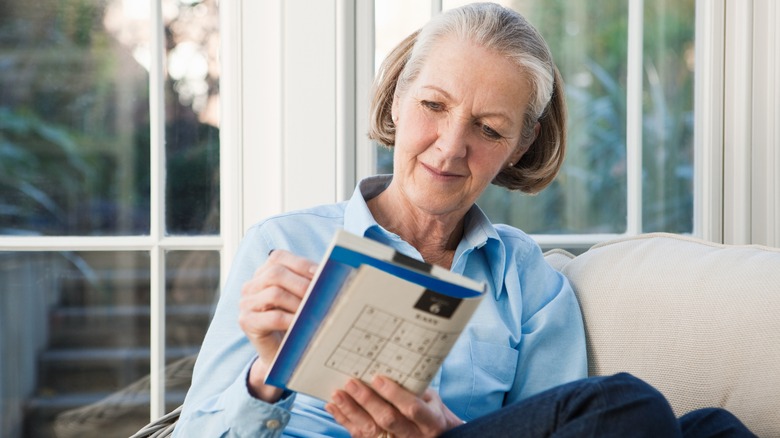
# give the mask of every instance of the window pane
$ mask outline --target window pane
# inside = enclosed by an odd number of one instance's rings
[[[190,382],[191,367],[207,330],[218,293],[220,278],[220,257],[218,251],[171,251],[166,254],[166,366],[166,411],[170,411],[182,403]]]
[[[166,2],[170,7],[163,8],[168,51],[167,55],[166,100],[166,158],[167,164],[166,219],[167,233],[172,234],[217,234],[219,230],[219,90],[218,86],[219,76],[218,56],[219,38],[218,28],[219,16],[216,0]]]
[[[645,54],[643,155],[643,168],[645,176],[643,195],[643,232],[662,231],[680,233],[691,233],[693,228],[693,137],[694,112],[693,108],[694,66],[694,1],[664,0],[646,1],[644,38]]]
[[[144,65],[149,40],[148,9],[148,2],[85,0],[12,0],[0,2],[0,234],[90,235],[147,234],[149,230],[149,167],[148,72]]]
[[[148,422],[149,408],[149,303],[150,261],[147,252],[0,252],[0,358],[0,375],[3,379],[0,388],[0,434],[5,437],[128,436]]]

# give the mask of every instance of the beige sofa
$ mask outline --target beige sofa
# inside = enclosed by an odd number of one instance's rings
[[[577,257],[559,249],[546,252],[547,260],[569,278],[582,307],[588,346],[590,375],[607,375],[622,371],[630,372],[655,386],[668,398],[677,414],[681,414],[700,407],[715,406],[728,408],[761,437],[780,437],[780,249],[755,246],[726,246],[672,234],[656,233],[614,240],[597,245]]]
[[[726,246],[672,234],[654,233],[619,239],[597,245],[577,257],[565,251],[553,250],[546,253],[547,261],[569,278],[582,307],[588,346],[590,375],[606,375],[627,371],[647,381],[663,392],[678,415],[700,407],[718,406],[729,409],[761,437],[780,437],[780,249],[752,246]],[[140,430],[133,438],[169,436],[179,414],[179,408]],[[183,369],[191,373],[191,361]]]

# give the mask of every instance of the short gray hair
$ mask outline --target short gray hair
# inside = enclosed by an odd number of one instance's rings
[[[371,114],[369,137],[391,147],[395,141],[395,126],[392,120],[392,102],[396,95],[401,95],[418,76],[430,52],[443,37],[453,37],[476,44],[514,61],[527,77],[532,89],[529,103],[526,109],[520,144],[528,144],[534,139],[536,123],[540,123],[540,132],[520,161],[497,175],[494,184],[535,194],[551,182],[562,165],[565,147],[566,112],[562,81],[547,44],[536,28],[517,12],[494,3],[471,3],[459,8],[449,10],[431,19],[425,26],[402,41],[385,59],[375,80]]]

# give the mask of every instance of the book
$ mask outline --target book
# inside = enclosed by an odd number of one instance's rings
[[[404,255],[392,248],[376,241],[339,230],[335,235],[307,290],[266,376],[266,383],[329,401],[333,392],[344,387],[349,378],[357,378],[368,383],[377,374],[385,375],[416,394],[421,394],[428,386],[484,296],[485,284],[452,272],[442,267],[425,263]]]

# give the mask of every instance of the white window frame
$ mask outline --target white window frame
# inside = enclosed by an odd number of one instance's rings
[[[151,39],[150,88],[150,230],[149,236],[0,236],[0,251],[142,251],[150,254],[150,420],[165,414],[165,328],[166,252],[176,250],[219,251],[221,255],[220,279],[224,283],[234,253],[242,234],[241,224],[238,220],[241,210],[239,165],[241,158],[241,142],[236,140],[236,119],[230,118],[239,108],[240,88],[234,88],[237,84],[229,79],[236,75],[234,59],[239,55],[233,51],[234,44],[240,41],[241,35],[232,26],[238,16],[233,2],[221,2],[222,57],[225,79],[221,81],[221,94],[228,96],[223,101],[223,120],[220,130],[221,202],[220,235],[202,236],[165,236],[165,162],[164,65],[164,38],[160,0],[150,0]]]
[[[777,127],[780,122],[780,33],[775,28],[780,19],[780,9],[775,0],[697,0],[695,115],[695,173],[696,177],[694,221],[694,234],[707,240],[732,244],[759,244],[780,247],[780,134]]]
[[[335,0],[312,2],[301,0],[241,0],[220,2],[221,24],[221,227],[219,236],[165,236],[162,88],[162,26],[159,1],[149,0],[154,14],[155,45],[160,51],[153,56],[151,89],[152,151],[152,218],[150,236],[90,237],[0,237],[2,251],[148,251],[151,256],[151,419],[164,414],[165,300],[165,252],[171,250],[220,250],[223,283],[245,229],[262,218],[288,210],[348,199],[357,180],[375,171],[374,149],[366,138],[370,79],[373,72],[373,1]],[[759,243],[780,247],[780,92],[780,33],[774,27],[780,20],[780,9],[773,0],[696,0],[695,166],[694,235],[719,243]],[[629,0],[630,35],[629,105],[629,165],[629,234],[641,231],[641,153],[641,132],[637,136],[641,89],[640,30],[642,0]],[[615,235],[568,235],[564,236],[535,236],[541,244],[584,248]],[[431,11],[441,10],[441,0],[431,0]]]
[[[247,77],[264,78],[242,94],[255,97],[243,107],[251,114],[261,114],[257,121],[244,126],[244,139],[252,141],[244,150],[244,170],[252,169],[253,177],[244,179],[244,183],[262,192],[244,203],[246,224],[282,211],[346,199],[355,181],[374,172],[373,150],[365,138],[365,104],[369,86],[373,33],[372,1],[334,0],[313,4],[300,0],[275,0],[252,6],[254,14],[244,13],[243,21],[264,24],[245,28],[244,42],[257,41],[243,68]],[[779,168],[777,123],[778,119],[778,33],[771,24],[778,21],[778,8],[773,0],[697,0],[696,7],[695,164],[694,235],[717,242],[738,243],[752,242],[780,246],[780,184],[775,169]],[[542,246],[587,247],[602,240],[641,232],[641,152],[642,146],[641,125],[643,0],[628,0],[629,9],[628,112],[627,117],[628,213],[626,234],[533,235]],[[316,75],[309,61],[324,53],[331,57],[315,64]],[[433,13],[441,10],[441,0],[430,0]]]

